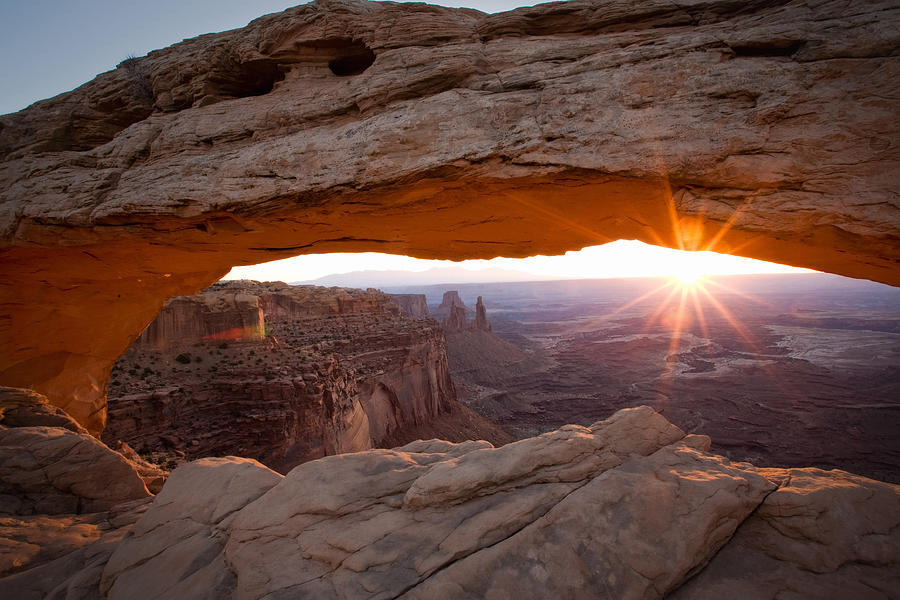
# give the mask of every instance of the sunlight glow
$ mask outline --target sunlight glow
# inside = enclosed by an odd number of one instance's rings
[[[687,288],[701,284],[705,274],[695,269],[688,267],[675,274],[674,277],[682,288]]]
[[[560,256],[535,256],[522,259],[500,258],[456,262],[445,260],[427,260],[377,253],[342,253],[307,255],[246,267],[236,267],[223,279],[279,280],[289,282],[311,281],[326,275],[364,271],[396,271],[417,272],[453,267],[453,279],[446,283],[465,282],[468,272],[472,280],[483,280],[488,276],[496,276],[498,281],[549,279],[619,278],[638,277],[678,277],[681,282],[689,283],[704,275],[814,272],[809,270],[707,251],[688,252],[655,246],[632,240],[618,241],[568,252]]]

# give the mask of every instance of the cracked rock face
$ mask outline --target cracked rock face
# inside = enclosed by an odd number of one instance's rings
[[[723,598],[771,598],[814,590],[814,597],[890,597],[897,591],[900,488],[838,471],[761,469],[707,453],[709,438],[685,434],[647,406],[622,411],[589,427],[571,426],[495,449],[485,442],[418,441],[404,447],[328,457],[303,464],[283,477],[252,460],[233,458],[202,459],[176,469],[148,510],[115,547],[87,545],[72,556],[97,555],[89,575],[68,573],[52,582],[59,589],[78,590],[69,597],[312,598],[473,598]],[[29,571],[0,582],[0,592],[19,589]]]
[[[95,434],[103,428],[105,387],[111,364],[171,296],[196,293],[235,266],[310,252],[377,250],[445,260],[553,254],[622,238],[687,249],[706,248],[898,284],[898,163],[900,10],[892,0],[861,3],[710,0],[670,1],[576,0],[492,15],[423,5],[324,0],[258,19],[243,29],[195,38],[120,65],[78,89],[0,119],[0,302],[0,384],[35,387]]]

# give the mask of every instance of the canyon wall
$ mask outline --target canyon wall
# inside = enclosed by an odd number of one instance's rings
[[[169,300],[156,318],[141,334],[136,343],[162,349],[175,346],[219,340],[241,339],[243,340],[265,338],[263,312],[257,296],[235,292],[211,292],[198,296],[176,297]]]
[[[109,399],[109,422],[102,439],[111,445],[119,439],[138,449],[182,453],[188,458],[231,454],[252,457],[280,471],[315,458],[409,441],[407,432],[427,433],[431,426],[466,410],[457,404],[448,366],[443,333],[436,322],[399,316],[394,300],[382,292],[242,281],[219,283],[198,296],[171,299],[155,322],[119,360],[113,370]],[[256,307],[265,324],[249,331],[232,326],[244,318],[247,306]],[[492,436],[487,421],[476,434],[501,443],[507,438]],[[214,319],[196,307],[217,306]],[[211,322],[218,323],[227,336],[210,330]],[[240,298],[238,303],[223,303],[222,298]],[[457,430],[456,439],[465,439],[467,432]],[[264,327],[270,336],[259,335]]]
[[[491,15],[467,9],[345,0],[321,0],[257,19],[243,29],[197,37],[128,61],[84,85],[0,120],[0,383],[37,388],[96,434],[104,427],[106,385],[111,367],[171,296],[197,293],[232,267],[305,253],[375,251],[447,259],[553,254],[626,237],[675,248],[716,250],[900,285],[897,194],[900,58],[900,10],[892,0],[853,4],[775,0],[693,2],[594,0],[554,3]]]
[[[409,317],[416,318],[426,318],[430,316],[425,294],[389,294],[390,298],[398,305],[402,314]]]

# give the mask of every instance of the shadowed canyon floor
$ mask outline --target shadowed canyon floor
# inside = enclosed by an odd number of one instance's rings
[[[478,332],[447,335],[449,356],[459,398],[521,438],[571,423],[589,424],[623,407],[649,404],[686,431],[710,434],[714,450],[734,459],[766,466],[840,468],[888,481],[900,481],[900,289],[823,274],[715,277],[694,302],[689,291],[679,323],[680,290],[673,285],[639,302],[633,302],[667,281],[663,280],[615,280],[438,286],[421,288],[435,304],[445,288],[458,289],[464,301],[483,294],[497,339]]]

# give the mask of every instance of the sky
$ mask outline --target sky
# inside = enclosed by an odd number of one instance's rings
[[[724,255],[712,252],[689,252],[658,247],[631,240],[620,240],[607,244],[569,252],[562,256],[539,256],[523,259],[497,258],[489,260],[471,260],[459,262],[415,259],[410,257],[372,253],[351,254],[341,253],[300,256],[258,265],[234,268],[224,279],[252,279],[260,281],[280,281],[293,282],[313,280],[329,274],[353,272],[364,270],[403,270],[419,272],[438,267],[457,265],[472,272],[492,268],[511,270],[553,279],[612,278],[671,276],[686,277],[706,275],[752,273],[794,273],[811,271],[747,258]]]
[[[19,110],[34,102],[69,90],[112,68],[129,56],[138,56],[200,34],[237,28],[262,15],[283,10],[299,3],[282,0],[157,0],[151,3],[144,0],[0,0],[0,115]],[[523,271],[537,276],[604,277],[669,274],[676,270],[715,273],[759,272],[784,272],[783,268],[747,259],[717,258],[710,253],[687,253],[651,247],[637,242],[619,242],[557,257],[535,257],[528,259],[495,259],[491,261],[465,261],[460,265],[473,271],[493,267]],[[309,255],[256,267],[235,268],[228,277],[292,281],[311,280],[327,274],[353,271],[406,269],[420,272],[436,266],[454,264],[447,261],[424,261],[410,258],[368,253],[361,255]],[[457,7],[463,6],[489,12],[498,12],[536,3],[525,0],[464,0],[431,3]]]

